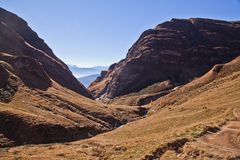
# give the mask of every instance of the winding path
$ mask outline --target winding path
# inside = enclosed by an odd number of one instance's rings
[[[208,134],[199,138],[197,142],[203,145],[213,146],[218,148],[222,150],[228,150],[234,152],[239,152],[240,155],[240,121],[229,121],[222,127],[221,127],[219,132]],[[240,108],[238,108],[233,110],[233,114],[239,119],[240,117]]]

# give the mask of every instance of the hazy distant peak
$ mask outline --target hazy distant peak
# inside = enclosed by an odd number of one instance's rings
[[[87,76],[92,75],[100,74],[102,70],[107,70],[108,68],[108,66],[101,66],[85,67],[80,67],[76,65],[74,65],[68,64],[69,69],[70,69],[75,77],[80,78],[78,77],[83,77]]]

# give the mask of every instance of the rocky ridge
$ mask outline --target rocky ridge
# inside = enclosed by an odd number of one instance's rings
[[[58,83],[63,86],[74,91],[83,95],[89,98],[92,98],[91,94],[88,91],[72,74],[68,68],[66,64],[63,63],[60,59],[56,57],[52,51],[42,39],[38,37],[37,33],[32,30],[25,21],[16,15],[1,8],[0,9],[0,51],[9,54],[13,56],[22,57],[29,57],[37,61],[43,68],[50,78]]]
[[[240,51],[240,22],[231,22],[218,20],[195,18],[189,19],[173,19],[158,25],[153,29],[146,30],[129,50],[125,59],[110,66],[108,71],[104,71],[90,86],[89,89],[95,97],[113,98],[130,93],[139,91],[144,88],[155,83],[169,80],[176,86],[184,84],[202,75],[212,68],[216,63],[225,63],[233,59],[239,55]]]
[[[42,39],[29,27],[25,21],[16,15],[0,8],[0,148],[18,145],[64,142],[88,138],[100,133],[108,131],[134,120],[138,119],[146,113],[145,109],[137,107],[132,107],[116,105],[105,105],[92,100],[92,96],[89,92],[72,74],[66,65],[58,58],[54,55],[52,51]]]

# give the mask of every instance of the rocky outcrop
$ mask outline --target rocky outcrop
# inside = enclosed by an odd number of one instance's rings
[[[25,21],[16,15],[1,8],[0,9],[0,21],[6,24],[11,28],[27,42],[36,48],[42,51],[56,60],[64,65],[65,65],[60,59],[55,56],[53,52],[47,45],[44,41],[44,40],[38,37],[37,33],[32,30]]]
[[[35,144],[72,141],[91,137],[102,132],[108,131],[134,120],[146,114],[146,109],[139,107],[133,107],[129,108],[125,106],[106,106],[84,97],[77,93],[65,88],[58,84],[52,81],[45,71],[43,66],[35,59],[29,57],[15,56],[0,52],[0,148],[2,147],[26,144]]]
[[[52,51],[42,39],[38,37],[38,36],[28,25],[25,21],[16,15],[5,10],[0,7],[0,52],[4,52],[16,57],[28,57],[32,59],[32,60],[25,58],[28,62],[37,64],[39,65],[33,65],[38,67],[41,66],[44,71],[51,79],[63,86],[74,91],[83,95],[89,98],[92,98],[91,94],[88,91],[72,74],[68,68],[66,64],[63,63],[60,59],[56,57]],[[30,82],[34,83],[35,81]]]
[[[0,102],[2,102],[7,103],[11,101],[13,97],[17,90],[18,86],[17,80],[15,76],[14,78],[5,67],[5,64],[1,62],[0,63]]]
[[[52,51],[36,33],[30,29],[25,21],[13,14],[5,10],[0,8],[0,148],[18,145],[61,142],[73,141],[91,137],[97,134],[111,130],[129,122],[137,119],[146,114],[146,109],[139,107],[133,107],[112,105],[110,106],[91,100],[92,96],[84,86],[74,77],[65,64],[54,55]]]
[[[240,22],[231,22],[216,20],[196,18],[190,19],[173,19],[170,21],[160,24],[153,29],[150,29],[142,33],[142,34],[135,44],[130,48],[125,59],[122,60],[118,63],[111,66],[108,71],[91,84],[89,88],[95,97],[103,97],[112,98],[134,92],[138,91],[154,83],[169,80],[176,86],[184,84],[202,75],[212,68],[215,64],[228,62],[239,55],[240,47]]]
[[[10,55],[5,53],[0,52],[0,64],[2,64],[2,67],[8,75],[9,76],[3,76],[6,77],[4,82],[3,78],[0,83],[6,83],[9,82],[10,77],[17,77],[27,86],[31,88],[35,88],[43,90],[47,90],[47,88],[51,86],[52,82],[50,78],[46,72],[45,71],[41,63],[34,59],[29,57],[13,56]]]

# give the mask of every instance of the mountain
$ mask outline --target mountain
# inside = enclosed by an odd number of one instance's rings
[[[224,159],[229,160],[235,160],[239,159],[240,153],[239,139],[240,121],[239,123],[240,115],[240,84],[240,57],[238,57],[226,64],[217,64],[206,74],[177,89],[171,93],[158,99],[153,103],[146,106],[150,108],[149,112],[144,118],[122,126],[115,130],[91,138],[83,141],[77,141],[68,143],[43,145],[34,145],[8,148],[0,152],[1,156],[7,159],[14,159],[15,156],[21,159],[69,159],[78,160],[79,157],[87,159],[126,159],[133,160],[137,159],[150,160],[156,159],[173,160],[190,160],[194,159],[198,160],[209,159],[220,160]]]
[[[100,133],[111,130],[128,122],[138,119],[146,112],[145,109],[138,107],[132,107],[116,105],[106,105],[92,100],[92,96],[88,91],[72,74],[65,63],[55,56],[55,55],[45,42],[33,31],[23,19],[12,13],[0,8],[0,148],[5,147],[27,144],[31,144],[64,142],[88,138]]]
[[[101,71],[107,70],[109,68],[106,66],[101,66],[85,67],[79,67],[75,65],[69,65],[68,63],[68,66],[71,71],[75,77],[77,77],[78,80],[86,87],[87,87],[99,76],[100,76]]]
[[[110,67],[108,66],[95,66],[91,67],[91,68],[102,71],[105,70],[106,70]]]
[[[103,74],[99,77],[90,85],[89,89],[95,97],[116,98],[114,97],[125,95],[133,92],[137,92],[150,85],[166,81],[169,81],[173,88],[177,86],[185,84],[194,79],[202,75],[212,68],[216,63],[225,63],[240,55],[240,22],[232,22],[217,20],[197,18],[192,18],[190,19],[173,19],[158,25],[154,29],[150,29],[143,32],[137,41],[129,50],[125,59],[110,66],[108,71]],[[169,85],[165,87],[169,89]],[[163,92],[166,89],[162,88]]]
[[[66,64],[56,57],[50,48],[28,25],[25,21],[16,15],[0,8],[0,157],[7,160],[18,159],[139,159],[147,160],[160,159],[182,159],[186,160],[199,159],[223,159],[234,160],[240,158],[240,84],[240,22],[231,22],[216,20],[195,18],[191,19],[176,19],[160,24],[154,29],[145,31],[130,49],[125,59],[110,66],[108,71],[102,71],[95,81],[91,84],[89,88],[97,99],[93,101],[93,97],[88,91],[72,74]],[[92,69],[99,70],[99,66]]]
[[[80,77],[84,77],[86,76],[99,74],[102,72],[100,71],[106,70],[109,68],[106,66],[102,66],[86,67],[79,67],[75,65],[70,65],[68,64],[69,69],[70,69],[74,76],[78,78]]]
[[[86,87],[88,87],[96,78],[100,76],[100,74],[95,74],[91,75],[83,77],[78,78],[79,81]]]
[[[71,73],[67,66],[60,60],[54,55],[52,51],[42,39],[38,37],[38,36],[27,24],[27,23],[16,15],[5,10],[0,7],[0,36],[1,34],[0,41],[0,51],[3,52],[8,53],[14,56],[30,57],[34,60],[38,59],[38,62],[42,64],[42,66],[47,73],[49,77],[61,85],[70,89],[87,97],[91,98],[92,96],[82,84],[78,82],[78,81]]]

